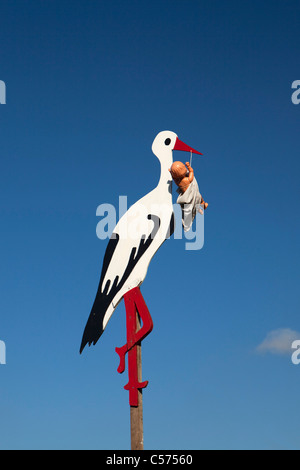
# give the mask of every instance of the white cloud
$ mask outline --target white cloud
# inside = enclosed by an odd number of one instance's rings
[[[261,353],[284,354],[291,354],[292,350],[292,343],[296,340],[300,340],[300,333],[296,331],[292,330],[288,328],[282,328],[280,329],[274,330],[268,333],[266,337],[260,345],[255,350]]]

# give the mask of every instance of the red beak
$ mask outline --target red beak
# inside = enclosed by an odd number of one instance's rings
[[[172,150],[177,150],[191,152],[196,154],[203,155],[203,154],[195,150],[177,138],[175,144],[174,149]]]

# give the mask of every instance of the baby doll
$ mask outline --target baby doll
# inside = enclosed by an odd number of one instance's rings
[[[179,161],[174,162],[169,170],[173,179],[175,183],[178,187],[177,191],[180,195],[177,201],[180,205],[183,201],[180,201],[180,196],[184,194],[187,190],[193,181],[196,183],[192,186],[197,186],[194,188],[194,192],[198,192],[196,204],[201,205],[205,210],[208,206],[208,203],[205,202],[199,192],[198,185],[194,176],[194,170],[187,161],[185,165]],[[201,214],[203,214],[203,210],[199,207],[198,209]],[[186,197],[184,203],[188,203]]]
[[[182,222],[184,231],[188,231],[191,227],[198,210],[202,215],[203,213],[202,206],[205,210],[208,205],[203,199],[199,191],[198,185],[192,168],[188,162],[184,166],[183,162],[175,161],[169,170],[174,181],[178,187],[177,191],[179,195],[177,199],[177,203],[180,204],[182,212]]]

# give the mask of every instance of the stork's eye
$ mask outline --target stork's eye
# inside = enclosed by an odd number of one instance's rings
[[[165,145],[170,145],[171,141],[170,137],[169,139],[168,137],[165,141]]]

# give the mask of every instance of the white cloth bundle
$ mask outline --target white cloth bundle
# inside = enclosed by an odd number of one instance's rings
[[[179,187],[176,191],[180,194],[177,199],[177,203],[180,204],[182,211],[182,222],[184,231],[188,231],[191,227],[194,219],[196,215],[197,211],[199,211],[201,202],[202,202],[202,197],[199,191],[198,185],[195,176],[193,180],[187,189],[183,194]]]

